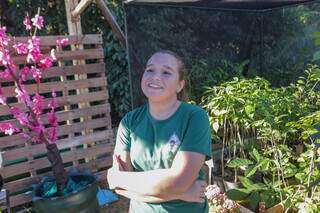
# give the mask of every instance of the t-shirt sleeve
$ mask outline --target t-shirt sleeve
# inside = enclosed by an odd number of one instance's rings
[[[202,110],[193,113],[188,123],[188,125],[180,147],[179,151],[187,151],[196,152],[202,154],[206,156],[206,159],[210,159],[212,157],[211,152],[212,152],[211,145],[211,131],[208,116],[206,112],[207,111]]]
[[[130,152],[131,142],[130,135],[130,131],[128,119],[128,115],[126,115],[121,121],[118,128],[116,139],[115,152],[126,151]]]

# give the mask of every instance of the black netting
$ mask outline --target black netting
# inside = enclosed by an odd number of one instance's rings
[[[244,1],[257,4],[265,2],[264,6],[273,4],[278,7],[261,10],[223,9],[211,8],[215,4],[210,1],[203,1],[178,3],[151,3],[151,1],[131,1],[125,4],[126,23],[133,102],[134,106],[140,105],[143,101],[140,86],[140,80],[146,61],[155,50],[162,49],[169,49],[184,57],[189,69],[195,77],[190,80],[190,88],[198,93],[202,91],[194,89],[201,86],[206,77],[213,79],[207,83],[217,84],[238,75],[249,77],[258,75],[267,79],[275,86],[288,85],[302,75],[308,63],[311,63],[314,52],[319,48],[314,44],[313,33],[320,30],[320,1],[291,1]],[[209,4],[206,7],[185,7],[185,4],[196,6]],[[236,2],[240,5],[239,1],[228,1],[229,3]],[[227,1],[214,1],[222,3]],[[290,6],[286,5],[299,2]],[[172,4],[177,4],[173,8]]]

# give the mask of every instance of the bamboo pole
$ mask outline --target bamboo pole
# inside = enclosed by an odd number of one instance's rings
[[[77,16],[81,16],[80,15],[89,5],[92,1],[93,0],[81,0],[80,2],[71,13],[73,19],[74,17],[75,19],[79,17]]]
[[[100,10],[110,26],[111,26],[112,31],[115,32],[116,36],[119,40],[123,47],[126,48],[126,40],[124,34],[119,26],[116,21],[111,12],[105,3],[104,0],[96,0],[97,5]]]

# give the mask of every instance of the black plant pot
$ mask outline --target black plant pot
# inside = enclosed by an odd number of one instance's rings
[[[79,175],[74,178],[83,179],[93,178],[92,182],[84,188],[76,192],[69,194],[65,196],[49,198],[38,199],[33,201],[33,211],[40,213],[58,213],[56,212],[63,213],[99,213],[99,205],[96,196],[98,189],[94,177],[90,175]]]

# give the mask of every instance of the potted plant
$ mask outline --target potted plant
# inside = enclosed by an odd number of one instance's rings
[[[43,29],[44,21],[38,10],[38,14],[32,19],[26,16],[23,22],[30,35],[28,43],[18,43],[10,42],[10,37],[6,35],[6,27],[0,27],[0,66],[4,68],[0,74],[0,78],[14,82],[16,87],[15,91],[18,102],[23,103],[23,109],[12,105],[8,102],[4,96],[0,86],[0,103],[8,107],[11,114],[18,122],[16,124],[5,122],[0,123],[0,131],[9,135],[16,133],[22,133],[25,139],[32,143],[41,143],[45,144],[47,151],[47,157],[52,167],[53,179],[47,178],[41,182],[39,186],[35,187],[35,192],[36,198],[34,203],[35,207],[38,212],[78,212],[81,208],[82,212],[97,212],[99,207],[96,198],[97,187],[93,176],[85,174],[68,176],[66,171],[58,148],[56,142],[58,138],[57,130],[58,128],[58,120],[55,111],[57,105],[55,91],[45,97],[39,93],[39,89],[42,71],[52,66],[56,59],[55,54],[55,50],[51,50],[51,54],[47,56],[42,55],[40,48],[40,39],[36,35],[37,30]],[[18,54],[26,57],[26,62],[23,67],[15,65],[11,57],[12,54]],[[26,88],[27,81],[32,81],[36,83],[38,89],[35,94],[29,94]],[[88,187],[83,186],[79,188],[72,187],[76,182],[86,181]],[[59,39],[56,44],[61,47],[67,43],[67,39]],[[48,106],[43,105],[45,98],[50,98]],[[48,122],[42,120],[45,116]],[[50,190],[50,194],[45,190]]]

